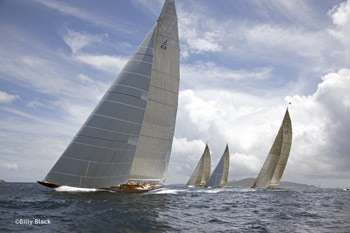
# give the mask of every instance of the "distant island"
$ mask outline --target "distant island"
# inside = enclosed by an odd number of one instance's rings
[[[227,187],[252,187],[254,183],[255,179],[256,178],[246,178],[241,180],[235,181],[229,181],[226,186]],[[310,185],[298,183],[285,181],[283,181],[280,183],[280,187],[286,187],[293,188],[297,187],[302,188],[311,187],[315,187],[314,185]]]
[[[4,180],[0,179],[0,183],[3,182],[7,182]]]

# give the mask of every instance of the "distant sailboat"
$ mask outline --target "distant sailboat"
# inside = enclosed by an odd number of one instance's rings
[[[206,146],[202,156],[201,157],[194,171],[187,184],[189,186],[204,186],[208,180],[210,175],[211,163],[211,157],[208,145],[206,143]]]
[[[179,80],[179,46],[177,16],[174,0],[166,0],[160,15],[157,21],[96,107],[43,181],[38,182],[49,187],[70,186],[84,188],[99,188],[124,191],[133,190],[149,190],[161,187],[160,182],[164,181],[169,162],[174,133],[178,102]]]
[[[227,144],[224,152],[219,162],[214,171],[205,185],[205,186],[210,187],[224,187],[227,183],[229,168],[229,151],[228,146]]]
[[[288,160],[292,142],[292,127],[291,120],[289,115],[288,108],[287,108],[282,124],[276,137],[268,156],[267,157],[259,174],[254,183],[253,188],[268,188],[266,187],[273,188],[279,185]]]

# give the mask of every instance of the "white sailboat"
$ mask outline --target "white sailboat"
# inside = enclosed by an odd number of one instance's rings
[[[206,146],[202,156],[201,157],[194,171],[187,184],[187,186],[204,186],[208,180],[210,175],[211,163],[211,157],[208,145],[207,143]]]
[[[160,15],[156,23],[149,32],[88,118],[46,177],[44,181],[39,181],[39,183],[52,188],[63,186],[70,186],[82,188],[94,188],[129,191],[140,191],[149,190],[161,187],[161,182],[165,180],[172,146],[178,102],[179,80],[179,46],[177,16],[174,0],[166,0]]]
[[[284,116],[282,124],[277,135],[270,151],[265,161],[261,170],[254,183],[253,188],[273,188],[279,185],[289,157],[292,141],[292,127],[291,120],[289,114],[288,107]]]
[[[227,144],[224,152],[219,162],[214,171],[205,185],[207,187],[220,187],[220,188],[224,187],[227,183],[228,176],[229,170],[229,151],[228,146]]]

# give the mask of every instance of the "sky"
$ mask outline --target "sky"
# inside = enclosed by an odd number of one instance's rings
[[[228,142],[230,153],[230,166],[229,181],[257,176],[276,136],[288,103],[293,127],[293,140],[289,160],[282,180],[304,183],[324,187],[350,187],[350,1],[332,0],[285,1],[281,0],[248,1],[244,0],[176,0],[178,18],[180,45],[180,92],[175,134],[167,177],[167,183],[187,183],[208,142],[212,157],[213,171]],[[31,182],[43,179],[62,153],[88,116],[157,19],[164,1],[160,0],[100,1],[87,0],[61,1],[35,0],[0,0],[0,178],[7,181],[20,182]]]

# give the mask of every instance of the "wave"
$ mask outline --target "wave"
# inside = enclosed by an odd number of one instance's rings
[[[161,189],[160,189],[149,192],[149,194],[177,194],[179,192],[183,192],[186,190],[174,189],[163,188]]]
[[[62,192],[92,192],[101,191],[101,190],[93,188],[81,188],[69,186],[61,186],[57,188],[55,188],[55,191]]]

